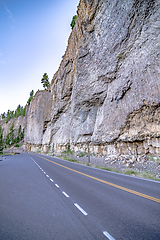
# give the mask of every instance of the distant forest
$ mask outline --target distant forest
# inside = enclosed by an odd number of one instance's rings
[[[28,100],[26,105],[25,106],[25,107],[24,107],[19,104],[16,110],[14,111],[12,111],[8,110],[6,114],[5,112],[0,115],[0,119],[6,119],[6,123],[11,119],[12,119],[16,118],[22,115],[23,116],[25,116],[26,111],[26,106],[30,104],[31,101],[34,97],[34,91],[33,89],[30,93],[30,96]]]

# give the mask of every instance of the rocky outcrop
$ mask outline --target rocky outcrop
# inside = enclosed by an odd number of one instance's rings
[[[26,117],[24,116],[20,116],[17,118],[12,119],[6,123],[6,120],[1,120],[1,124],[3,131],[3,135],[4,139],[5,139],[7,135],[10,131],[10,129],[13,123],[14,125],[14,132],[15,138],[18,134],[18,130],[21,124],[21,128],[22,130],[25,129],[26,125]]]
[[[51,94],[50,92],[45,90],[46,91],[38,91],[35,95],[34,99],[32,100],[26,113],[27,118],[26,119],[25,139],[26,144],[29,150],[36,151],[38,151],[39,147],[42,145],[42,141],[44,133],[46,129],[46,126],[49,121],[48,122],[47,116],[50,110],[51,106],[51,100],[50,98]],[[47,143],[49,144],[50,139],[49,138]]]
[[[25,139],[28,149],[35,151],[41,148],[45,151],[57,151],[62,149],[69,145],[75,150],[81,149],[85,150],[89,147],[91,152],[100,152],[108,154],[120,153],[129,154],[138,154],[145,153],[160,154],[160,60],[160,0],[130,0],[126,1],[112,0],[107,1],[101,0],[81,0],[78,7],[77,18],[76,23],[70,36],[68,42],[68,46],[58,70],[54,76],[49,91],[39,91],[31,103],[27,115],[27,125],[25,133]]]

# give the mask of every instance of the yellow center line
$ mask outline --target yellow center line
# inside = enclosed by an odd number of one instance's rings
[[[160,203],[160,199],[144,194],[130,189],[120,186],[116,184],[114,184],[110,182],[100,179],[84,173],[78,171],[65,166],[50,160],[41,156],[38,157],[40,157],[59,166],[69,170],[71,171],[82,175],[95,180],[106,184],[116,188],[119,189],[120,189],[127,192],[137,195],[150,200]]]

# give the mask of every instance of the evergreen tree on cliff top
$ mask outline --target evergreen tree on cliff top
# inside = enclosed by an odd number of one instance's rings
[[[30,104],[31,100],[34,98],[34,91],[33,89],[30,93],[30,96],[27,102],[27,104]]]
[[[43,84],[44,89],[47,89],[50,85],[49,79],[47,73],[45,73],[44,72],[43,77],[41,80],[42,85]]]
[[[73,17],[70,25],[73,30],[74,27],[76,22],[77,16],[78,15],[74,15]]]

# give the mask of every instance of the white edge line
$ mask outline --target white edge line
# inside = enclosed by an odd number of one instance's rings
[[[123,173],[114,172],[105,170],[104,169],[96,168],[96,170],[101,171],[107,172],[112,174],[112,173],[117,175],[121,175],[125,177],[134,178],[140,180],[148,181],[156,183],[159,183],[160,185],[160,181],[156,180],[149,179],[141,177],[134,176],[125,174]],[[85,167],[91,168],[93,167],[87,166]],[[95,169],[94,167],[93,169]]]
[[[63,193],[65,197],[69,198],[68,194],[66,194],[63,190],[62,194]]]
[[[49,178],[49,176],[47,175],[45,176]]]
[[[81,210],[81,214],[82,212],[85,216],[89,215],[76,203],[74,204],[76,208],[77,207],[80,212]]]
[[[50,181],[53,182],[54,182],[53,179],[50,178]]]
[[[141,180],[153,182],[160,184],[160,181],[156,180],[148,179],[140,177],[128,175],[126,174],[114,172],[101,169],[95,168],[89,166],[85,166],[84,164],[84,167],[95,169],[99,171],[102,171],[115,174],[117,175],[121,175],[126,177],[135,178]],[[55,156],[53,157],[49,156],[54,159],[55,158],[59,159],[60,160],[65,162],[67,160],[64,160]],[[77,164],[77,165],[80,163],[72,162],[72,164]],[[33,158],[29,157],[33,160],[34,162]]]
[[[59,188],[58,184],[55,184],[56,187]]]
[[[116,240],[106,231],[104,231],[103,234],[110,240]]]

